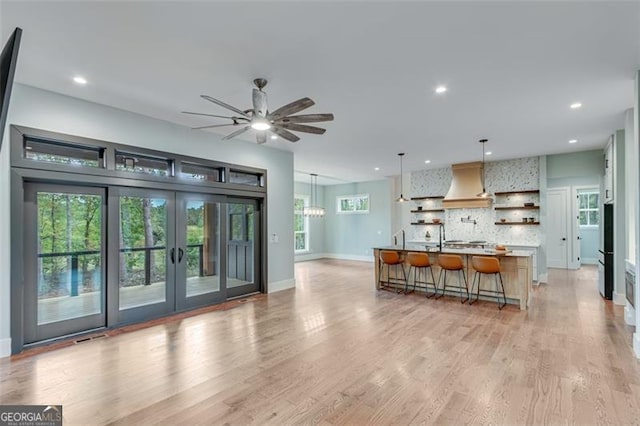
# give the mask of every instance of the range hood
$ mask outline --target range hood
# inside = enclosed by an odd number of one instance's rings
[[[482,162],[473,162],[469,163],[452,164],[452,173],[453,175],[451,185],[443,201],[443,208],[486,208],[491,205],[492,199],[480,197],[476,195],[483,192],[483,185],[482,180],[483,166]]]

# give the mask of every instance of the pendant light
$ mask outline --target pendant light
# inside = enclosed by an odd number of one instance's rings
[[[396,202],[400,202],[400,203],[409,201],[408,199],[404,198],[402,191],[403,191],[403,169],[402,164],[403,166],[402,160],[405,153],[397,153],[400,158],[400,176],[401,180],[400,191],[400,197],[396,199]]]
[[[486,191],[485,182],[485,143],[488,142],[488,139],[482,139],[478,142],[482,144],[482,192],[476,195],[479,197],[484,198],[492,197],[491,196],[493,195]]]
[[[310,193],[311,191],[310,200],[310,206],[305,206],[303,209],[303,215],[310,217],[324,217],[325,213],[325,209],[319,206],[317,202],[317,174],[310,174]]]

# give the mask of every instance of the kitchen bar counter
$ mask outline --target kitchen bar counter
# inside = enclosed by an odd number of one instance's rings
[[[408,244],[404,249],[400,246],[387,246],[374,248],[374,257],[376,261],[375,276],[376,288],[379,289],[380,258],[379,253],[383,250],[391,250],[396,251],[404,258],[408,252],[427,252],[431,261],[435,279],[438,280],[440,269],[437,264],[438,253],[455,254],[461,255],[465,266],[465,271],[470,291],[474,270],[471,265],[471,257],[476,256],[497,256],[500,261],[507,302],[519,305],[520,309],[528,309],[533,280],[532,259],[532,253],[526,250],[498,251],[493,249],[473,248],[443,248],[441,253],[437,247],[427,247],[423,245],[414,245]],[[482,277],[483,288],[489,288],[494,289],[493,277]],[[457,285],[457,277],[452,274],[448,274],[448,281],[452,279],[452,284]],[[405,264],[405,269],[408,275],[409,265]],[[448,292],[448,294],[457,295],[457,292]],[[409,286],[412,287],[412,275]],[[441,283],[438,288],[443,288]],[[386,279],[386,267],[384,275]],[[393,279],[393,270],[391,275]]]

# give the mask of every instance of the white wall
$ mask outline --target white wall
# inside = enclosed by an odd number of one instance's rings
[[[85,101],[27,86],[16,84],[13,91],[7,124],[13,124],[136,146],[267,169],[268,185],[268,235],[278,234],[280,243],[269,243],[268,280],[271,291],[295,286],[293,267],[293,153],[287,152],[238,140],[224,142],[215,134],[192,130],[182,126],[106,106]],[[10,247],[9,132],[5,130],[5,138],[0,155],[0,357],[8,354],[10,331],[10,258],[13,254]]]

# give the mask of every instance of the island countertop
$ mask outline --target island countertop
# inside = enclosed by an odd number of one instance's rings
[[[406,254],[412,252],[423,252],[429,255],[436,280],[439,280],[440,270],[437,260],[439,254],[457,254],[462,257],[465,267],[464,271],[468,280],[469,289],[471,285],[471,279],[475,271],[472,267],[471,257],[476,256],[494,256],[499,258],[508,303],[519,305],[524,310],[529,306],[533,280],[533,263],[531,251],[524,250],[498,251],[492,248],[451,248],[443,247],[441,252],[438,247],[430,247],[418,244],[406,244],[405,247],[392,245],[388,246],[379,246],[373,248],[376,266],[375,271],[376,288],[380,289],[379,281],[382,264],[379,253],[384,250],[390,250],[398,252],[402,258],[406,258]],[[410,278],[409,286],[413,289],[413,283]],[[408,271],[408,264],[405,260],[405,267]],[[386,276],[387,271],[385,266],[384,272]],[[439,283],[439,288],[442,288],[442,283]],[[485,282],[483,288],[487,287]],[[392,270],[391,275],[394,278]]]

